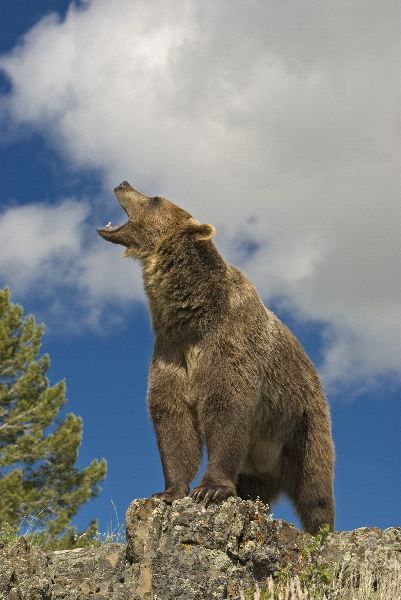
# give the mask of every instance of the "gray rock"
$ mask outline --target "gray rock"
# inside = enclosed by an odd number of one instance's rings
[[[49,552],[30,547],[23,537],[16,545],[0,549],[0,599],[15,600],[78,600],[89,598],[96,600],[179,600],[241,599],[245,597],[244,590],[264,589],[270,576],[290,567],[291,573],[301,573],[310,557],[304,548],[310,548],[313,539],[286,522],[272,519],[263,503],[232,498],[219,505],[203,506],[186,497],[170,506],[154,499],[133,501],[127,512],[127,546],[120,544],[106,544],[101,547]],[[319,547],[313,558],[317,565],[328,565],[334,569],[341,564],[343,576],[367,566],[376,574],[400,568],[401,529],[393,528],[384,530],[363,528],[353,531],[330,534]]]
[[[124,594],[118,595],[119,587],[119,579],[124,578],[125,558],[125,546],[121,544],[106,544],[98,548],[81,548],[70,550],[48,552],[35,548],[30,548],[25,538],[21,538],[15,546],[3,548],[0,552],[0,600],[50,600],[57,599],[80,600],[88,597],[100,600],[107,600],[111,598],[125,598]],[[120,590],[125,588],[120,584]]]
[[[337,532],[328,536],[319,553],[318,562],[325,562],[330,565],[341,565],[344,575],[355,573],[368,566],[373,573],[381,575],[394,570],[396,568],[400,569],[401,563],[401,528],[388,528],[383,530],[365,527],[350,531]]]
[[[131,563],[136,576],[135,598],[152,598],[151,591],[155,597],[165,600],[182,599],[202,599],[237,598],[241,586],[252,587],[258,581],[274,573],[286,559],[286,553],[296,549],[296,542],[303,534],[288,524],[273,520],[267,513],[267,507],[261,502],[244,501],[238,498],[230,498],[221,505],[197,505],[188,497],[169,506],[158,500],[133,501],[127,512],[127,558]],[[291,548],[286,549],[289,540],[293,541]]]

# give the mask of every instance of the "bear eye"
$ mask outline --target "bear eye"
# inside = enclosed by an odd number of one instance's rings
[[[160,203],[161,199],[160,197],[156,196],[157,197],[153,197],[151,198],[152,202],[152,205],[156,205]]]

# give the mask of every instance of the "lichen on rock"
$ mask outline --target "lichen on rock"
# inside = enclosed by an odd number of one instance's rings
[[[127,544],[105,544],[97,548],[84,548],[52,552],[30,547],[23,537],[14,545],[0,548],[0,600],[79,600],[90,598],[97,600],[208,600],[256,598],[258,593],[271,587],[274,580],[295,576],[311,581],[327,572],[340,573],[344,581],[351,577],[358,586],[358,573],[372,572],[371,585],[375,585],[379,577],[395,578],[400,581],[401,529],[363,528],[348,532],[338,532],[322,536],[318,541],[284,521],[273,519],[262,502],[231,498],[220,504],[206,506],[185,498],[169,505],[152,498],[132,502],[127,512],[126,523]],[[333,598],[346,597],[332,594]]]

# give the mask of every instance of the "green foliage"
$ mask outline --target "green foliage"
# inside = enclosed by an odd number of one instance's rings
[[[312,540],[301,549],[301,555],[303,559],[303,564],[302,568],[297,574],[300,584],[309,590],[309,598],[321,598],[322,594],[333,580],[334,574],[328,563],[318,561],[322,547],[324,543],[331,531],[329,525],[323,525],[320,529],[317,535],[312,538]],[[287,565],[275,573],[275,578],[281,586],[287,586],[293,576],[293,570],[291,565]]]
[[[39,356],[43,325],[36,326],[33,315],[23,318],[23,307],[10,303],[8,288],[0,291],[0,499],[0,522],[18,528],[28,515],[34,515],[49,538],[57,538],[62,531],[68,530],[71,520],[82,504],[99,494],[99,484],[106,476],[106,460],[93,460],[90,465],[80,471],[75,466],[82,437],[82,420],[74,414],[68,414],[63,420],[57,415],[66,402],[64,380],[51,387],[46,375],[50,365],[49,355]]]
[[[293,574],[293,570],[291,565],[289,564],[284,567],[281,567],[279,570],[275,571],[274,576],[275,580],[277,580],[280,585],[286,585],[290,580]]]
[[[331,583],[333,576],[333,574],[328,563],[320,562],[320,564],[317,560],[320,554],[324,542],[330,533],[330,529],[329,525],[323,525],[316,536],[315,536],[310,543],[305,545],[301,552],[305,560],[305,566],[299,574],[300,581],[306,586],[314,585],[317,589],[320,585],[325,586]]]
[[[6,546],[13,545],[17,541],[18,537],[18,527],[9,524],[9,523],[5,522],[0,525],[0,548]]]

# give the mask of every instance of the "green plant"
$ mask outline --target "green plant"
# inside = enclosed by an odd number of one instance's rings
[[[294,579],[293,568],[291,564],[286,565],[274,573],[274,579],[279,586],[274,589],[287,588],[291,582],[294,586],[297,579],[299,585],[309,590],[309,594],[308,598],[317,600],[323,597],[322,592],[333,580],[334,574],[328,563],[318,561],[322,547],[330,532],[330,526],[324,525],[312,539],[301,548],[302,566]],[[280,597],[273,595],[272,600]]]
[[[3,522],[0,526],[0,547],[8,546],[13,544],[17,541],[18,537],[18,527],[7,522]]]
[[[0,290],[0,513],[0,523],[7,523],[17,528],[31,515],[35,515],[38,524],[46,530],[46,535],[56,538],[70,526],[71,520],[82,504],[99,494],[99,482],[105,478],[107,462],[95,460],[81,471],[75,466],[82,437],[82,419],[71,413],[62,418],[58,414],[66,402],[64,381],[50,387],[46,374],[51,363],[48,354],[39,356],[43,326],[36,326],[33,316],[23,317],[23,307],[10,303],[8,288]]]
[[[300,582],[308,587],[312,585],[318,588],[330,584],[334,575],[328,563],[324,562],[318,562],[322,547],[330,532],[330,527],[327,525],[323,525],[320,529],[318,533],[309,544],[306,544],[301,550],[301,554],[305,560],[305,564],[299,575]]]

